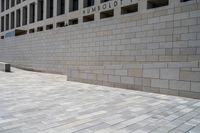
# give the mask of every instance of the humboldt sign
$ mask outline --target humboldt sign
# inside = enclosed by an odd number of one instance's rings
[[[99,12],[105,10],[112,9],[118,6],[123,4],[123,1],[127,1],[126,2],[129,0],[116,0],[112,1],[106,2],[105,3],[98,5],[94,5],[96,6],[89,7],[85,9],[83,9],[82,13],[83,15]],[[134,0],[130,0],[130,3],[134,2],[132,1]]]

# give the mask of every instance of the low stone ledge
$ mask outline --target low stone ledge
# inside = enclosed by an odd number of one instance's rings
[[[9,72],[11,72],[11,65],[7,63],[1,62],[0,63],[0,71]]]

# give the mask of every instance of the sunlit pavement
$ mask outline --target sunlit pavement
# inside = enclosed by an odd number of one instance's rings
[[[78,133],[169,133],[183,133],[187,132],[192,133],[200,133],[200,101],[195,99],[190,99],[186,98],[162,95],[115,88],[98,86],[66,81],[66,77],[62,75],[48,74],[26,71],[17,69],[13,69],[13,73],[8,73],[0,72],[0,132],[7,133],[69,133],[73,132]]]

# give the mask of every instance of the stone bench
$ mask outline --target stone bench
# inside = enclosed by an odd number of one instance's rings
[[[0,63],[0,71],[9,72],[11,71],[11,65],[7,63],[1,62]]]

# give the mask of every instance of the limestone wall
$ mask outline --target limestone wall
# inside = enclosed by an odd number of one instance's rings
[[[147,10],[144,5],[146,0],[138,1],[139,7],[139,12],[123,15],[118,15],[114,17],[80,24],[26,35],[18,37],[0,40],[0,61],[4,61],[20,67],[46,72],[66,74],[67,71],[70,80],[106,85],[113,86],[125,86],[125,88],[136,89],[155,92],[171,94],[199,98],[200,84],[199,63],[200,55],[200,0],[192,0],[187,2],[181,3],[177,0],[171,0],[168,6]],[[144,69],[145,64],[154,64],[156,67],[160,62],[163,66]],[[124,66],[133,66],[139,63],[142,67],[135,68],[132,72]],[[111,72],[107,74],[102,72],[102,68],[107,68],[108,65]],[[119,71],[113,74],[112,71],[116,71],[115,66],[120,66]],[[107,81],[98,80],[98,75],[102,75],[102,79]],[[170,63],[174,63],[176,67],[168,67]],[[89,70],[95,66],[95,72]],[[193,65],[188,65],[182,67],[182,63]],[[131,85],[128,84],[133,81]]]
[[[117,65],[93,66],[85,66],[73,67],[69,68],[68,74],[68,80],[83,82],[93,84],[103,85],[107,86],[124,88],[152,92],[166,94],[182,96],[190,97],[195,98],[200,98],[200,62],[196,61],[190,62],[174,62],[152,63],[145,63]]]

